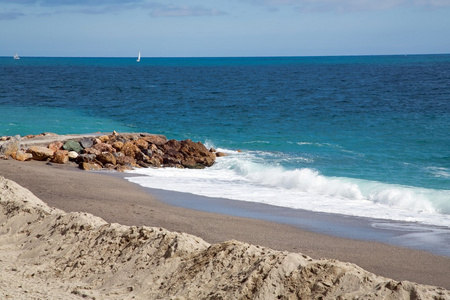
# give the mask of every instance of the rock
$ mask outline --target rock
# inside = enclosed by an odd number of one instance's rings
[[[154,144],[158,146],[162,146],[163,145],[168,141],[166,137],[162,135],[153,135],[149,136],[146,136],[141,138],[143,139],[150,143],[150,144]]]
[[[87,148],[91,148],[94,144],[94,139],[90,138],[84,138],[79,141],[81,142],[79,142],[82,147],[86,149]]]
[[[18,160],[19,161],[28,161],[32,159],[33,157],[31,153],[26,153],[26,152],[22,150],[18,150],[15,154],[14,159]]]
[[[61,164],[65,164],[69,161],[69,157],[68,155],[69,151],[65,150],[57,150],[54,154],[52,159],[51,160],[52,162]]]
[[[141,138],[137,140],[136,139],[135,145],[141,150],[148,149],[149,145],[149,144],[145,139]]]
[[[150,164],[152,166],[157,167],[161,167],[161,166],[163,162],[163,158],[161,156],[155,155],[151,157],[150,158],[146,163]]]
[[[78,163],[85,162],[91,162],[95,161],[96,157],[96,155],[94,154],[79,154],[76,159],[77,164]]]
[[[48,159],[52,157],[54,153],[52,150],[46,147],[38,146],[32,146],[27,149],[27,152],[32,154],[34,160],[43,161]]]
[[[77,152],[73,151],[69,151],[68,154],[69,159],[71,160],[75,160],[78,156],[79,154]]]
[[[216,157],[221,157],[228,156],[228,154],[221,152],[217,152],[215,153]]]
[[[4,155],[6,156],[10,156],[14,153],[18,151],[20,146],[20,136],[18,135],[15,136],[10,138],[9,141],[1,146],[0,147],[0,156]]]
[[[108,152],[104,152],[98,155],[97,155],[96,159],[101,162],[101,163],[105,165],[105,164],[109,164],[116,165],[116,159],[114,155],[112,153]]]
[[[63,145],[63,149],[70,151],[74,151],[78,153],[80,153],[83,149],[83,148],[80,144],[80,143],[74,140],[69,140]]]
[[[101,142],[101,143],[96,144],[92,147],[95,149],[99,150],[101,152],[113,152],[117,151],[112,147],[112,145],[105,143]]]
[[[169,151],[176,151],[176,152],[180,151],[181,146],[181,142],[173,139],[169,141],[160,147],[167,153]]]
[[[83,150],[82,153],[85,154],[90,154],[99,155],[103,152],[101,150],[93,148],[87,148]]]
[[[117,164],[128,166],[131,168],[134,167],[138,167],[138,166],[135,159],[129,156],[120,156],[116,158]]]
[[[147,162],[147,164],[150,160],[150,157],[143,153],[144,152],[140,152],[136,154],[136,157],[135,157],[139,164],[139,161]]]
[[[112,147],[118,151],[121,151],[124,145],[124,143],[120,141],[115,141],[112,145]]]
[[[143,149],[141,152],[145,155],[151,157],[153,154],[152,150],[148,149]]]
[[[107,135],[102,135],[104,136],[101,136],[98,138],[101,142],[105,143],[109,141],[110,139],[111,138]]]
[[[133,158],[135,158],[136,154],[140,152],[140,149],[133,143],[129,141],[125,143],[124,144],[121,150],[121,151],[124,155],[129,156]]]
[[[204,167],[208,167],[213,165],[215,161],[215,154],[211,152],[200,142],[196,143],[189,139],[180,142],[181,146],[179,152],[183,153],[185,158],[182,164],[184,167],[191,168],[195,167],[196,169],[200,165]],[[195,164],[192,163],[195,162]]]
[[[92,162],[82,162],[79,164],[79,168],[83,170],[91,171],[100,170],[102,169],[102,166],[96,163]]]
[[[58,151],[59,150],[63,147],[64,144],[62,142],[58,141],[56,142],[50,143],[48,146],[48,148],[52,150],[54,152]]]
[[[133,170],[133,167],[129,165],[117,165],[115,169],[116,171],[120,172],[124,172],[129,170]]]

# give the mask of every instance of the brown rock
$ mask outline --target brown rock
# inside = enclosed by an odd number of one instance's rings
[[[46,147],[38,146],[32,146],[27,149],[27,152],[32,154],[34,160],[43,161],[48,159],[52,157],[54,153],[52,150]]]
[[[116,158],[117,162],[117,164],[123,165],[131,167],[138,167],[137,163],[136,165],[136,161],[133,157],[127,156],[120,156]]]
[[[99,164],[91,162],[83,162],[79,164],[79,168],[83,170],[91,171],[100,170],[102,169],[102,165],[101,167]]]
[[[48,148],[52,150],[53,152],[57,152],[56,151],[61,149],[62,148],[64,144],[62,142],[56,141],[58,142],[53,142],[48,145]]]
[[[189,139],[180,142],[181,144],[180,152],[183,153],[185,159],[182,163],[183,166],[190,168],[195,167],[196,169],[200,165],[204,167],[208,167],[213,165],[215,161],[215,154],[211,152],[200,142],[196,143]],[[195,164],[192,163],[195,162]]]
[[[112,147],[118,151],[121,151],[124,145],[124,143],[120,141],[115,141],[112,145]]]
[[[9,138],[8,142],[1,146],[0,147],[0,155],[10,156],[14,153],[18,151],[20,146],[20,136],[17,135],[17,136]]]
[[[215,153],[216,157],[221,157],[228,156],[228,154],[221,152],[217,152]]]
[[[136,157],[135,157],[139,164],[139,161],[147,162],[150,161],[150,157],[144,153],[142,152],[140,152],[136,154]]]
[[[69,161],[69,157],[68,155],[69,151],[65,150],[58,150],[54,153],[53,157],[51,161],[55,163],[64,164],[65,164]]]
[[[134,169],[133,168],[132,166],[126,165],[117,165],[115,169],[116,171],[120,172],[124,172],[130,170]]]
[[[176,140],[172,139],[173,140],[170,140],[165,144],[161,147],[164,151],[166,154],[169,151],[173,151],[177,152],[180,151],[181,146],[181,142],[180,142]]]
[[[148,163],[152,166],[157,167],[161,167],[161,166],[163,162],[163,158],[157,155],[155,155],[151,157],[147,162]]]
[[[100,150],[100,152],[114,152],[116,151],[113,147],[112,145],[105,143],[102,142],[102,143],[95,144],[93,147],[95,149]]]
[[[109,141],[110,139],[110,137],[108,135],[104,135],[97,138],[103,143],[105,143]]]
[[[142,150],[147,149],[148,149],[149,145],[149,143],[145,140],[142,138],[139,139],[135,141],[135,145],[140,149]]]
[[[166,137],[162,135],[149,135],[151,136],[146,136],[141,138],[152,144],[156,144],[154,145],[160,146],[164,145],[168,141]]]
[[[108,164],[116,165],[116,159],[114,155],[112,153],[108,152],[104,152],[98,155],[97,155],[96,159],[101,162],[101,163],[105,165]]]
[[[99,155],[103,152],[101,150],[94,148],[87,148],[83,150],[82,153],[85,154],[90,154]]]
[[[135,158],[136,154],[140,152],[140,149],[133,143],[129,141],[127,142],[125,142],[123,146],[121,151],[125,156],[129,156],[130,157]]]
[[[14,158],[15,159],[19,161],[26,161],[31,160],[33,156],[32,155],[31,153],[27,153],[22,150],[19,150],[15,153]]]

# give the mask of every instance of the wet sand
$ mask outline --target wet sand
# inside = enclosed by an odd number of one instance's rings
[[[450,290],[450,258],[431,254],[427,252],[388,245],[383,243],[344,238],[302,230],[292,225],[195,210],[169,205],[160,201],[147,190],[116,176],[82,171],[71,165],[47,165],[43,162],[21,162],[3,159],[0,163],[0,175],[12,180],[29,190],[49,205],[70,212],[75,211],[91,213],[102,218],[106,221],[127,225],[163,227],[171,231],[184,232],[198,236],[211,244],[233,239],[278,250],[304,253],[314,258],[324,258],[335,259],[354,263],[371,272],[398,280],[407,280],[419,283],[441,286]]]

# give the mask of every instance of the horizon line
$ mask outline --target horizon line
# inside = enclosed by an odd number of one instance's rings
[[[280,58],[309,57],[357,57],[380,56],[409,56],[432,55],[449,55],[450,52],[446,53],[403,53],[381,54],[349,54],[311,55],[259,55],[237,56],[141,56],[141,60],[143,58],[155,59],[166,58],[170,59],[179,58]],[[24,55],[19,58],[81,58],[135,58],[135,56],[52,56],[40,55],[36,56],[30,55]],[[14,57],[14,55],[0,55],[1,58],[10,57]]]

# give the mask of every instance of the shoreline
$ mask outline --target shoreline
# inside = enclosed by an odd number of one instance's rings
[[[355,240],[380,242],[386,244],[424,251],[437,255],[445,256],[450,258],[450,232],[448,228],[411,222],[407,222],[384,219],[379,219],[347,215],[311,211],[278,206],[268,204],[202,196],[194,194],[144,187],[136,183],[138,187],[142,188],[162,202],[173,206],[200,211],[266,221],[293,226],[300,229],[327,235]],[[126,179],[129,175],[138,176],[126,173],[106,174]],[[428,236],[434,236],[430,240]]]
[[[374,242],[349,239],[307,231],[291,225],[215,213],[198,211],[166,204],[143,188],[126,180],[105,174],[81,171],[69,165],[47,165],[43,162],[21,162],[10,160],[0,161],[0,175],[16,182],[29,190],[49,205],[67,211],[79,211],[91,213],[102,218],[107,222],[128,225],[160,226],[172,231],[184,232],[198,236],[210,243],[222,242],[233,239],[278,250],[284,250],[303,253],[315,258],[337,259],[354,263],[371,272],[398,280],[405,280],[450,288],[450,284],[446,278],[450,278],[450,258],[415,250]]]

